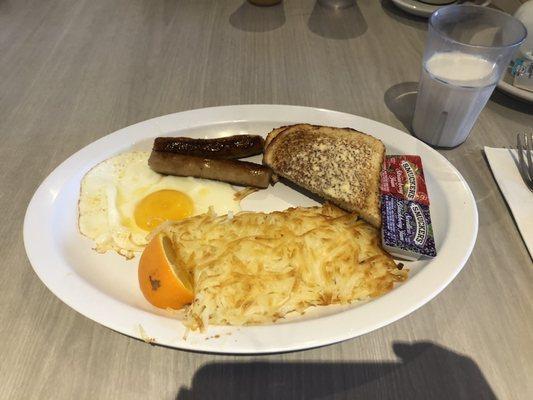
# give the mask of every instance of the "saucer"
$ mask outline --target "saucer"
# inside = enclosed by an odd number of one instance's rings
[[[427,18],[430,17],[433,12],[443,7],[457,3],[459,1],[452,1],[448,4],[440,5],[433,5],[422,2],[417,0],[391,0],[397,7],[410,14]],[[478,1],[480,0],[468,2],[471,3],[478,4],[482,6],[486,6],[490,4],[490,0],[484,1]]]
[[[444,5],[433,5],[429,4],[416,0],[392,0],[393,3],[399,8],[408,13],[418,16],[425,17],[429,17],[435,11],[439,9],[448,5],[456,3],[458,1],[452,1],[451,3]]]
[[[503,77],[500,81],[497,86],[498,89],[506,94],[523,101],[533,103],[533,92],[523,89],[516,87],[512,84],[513,79],[510,73],[506,72]]]

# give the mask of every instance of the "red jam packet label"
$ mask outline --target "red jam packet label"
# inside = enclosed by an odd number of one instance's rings
[[[423,172],[421,158],[414,155],[394,155],[392,156],[387,156],[383,165],[381,176],[381,193],[384,195],[390,195],[404,200],[413,201],[424,205],[429,206],[429,200]]]

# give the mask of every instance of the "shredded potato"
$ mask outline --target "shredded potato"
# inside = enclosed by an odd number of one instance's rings
[[[209,213],[166,225],[163,230],[172,240],[180,267],[188,271],[193,278],[195,290],[195,299],[185,312],[185,325],[192,330],[204,330],[209,324],[222,325],[239,325],[271,323],[291,313],[304,313],[308,307],[333,304],[347,304],[381,295],[392,289],[394,283],[407,278],[407,271],[399,269],[392,258],[381,248],[379,231],[362,220],[330,205],[322,207],[296,208],[270,213],[241,212],[230,218]]]

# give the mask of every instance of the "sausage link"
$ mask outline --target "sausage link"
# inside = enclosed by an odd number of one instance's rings
[[[268,167],[262,165],[244,161],[216,159],[211,159],[186,155],[164,152],[152,151],[148,163],[151,169],[159,173],[181,176],[190,176],[207,179],[222,181],[242,186],[250,186],[260,188],[268,188],[272,175],[272,170]]]
[[[258,135],[235,135],[226,137],[210,139],[196,139],[185,137],[157,137],[154,141],[153,150],[163,152],[169,152],[173,153],[215,159],[235,159],[248,157],[263,153],[264,139]]]

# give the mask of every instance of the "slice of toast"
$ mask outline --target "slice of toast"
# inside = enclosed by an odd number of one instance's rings
[[[351,212],[355,212],[375,227],[381,227],[380,202],[380,175],[385,153],[385,147],[381,141],[371,136],[349,128],[340,128],[302,124],[298,124],[286,127],[275,129],[266,137],[263,164],[270,166],[275,173]]]

